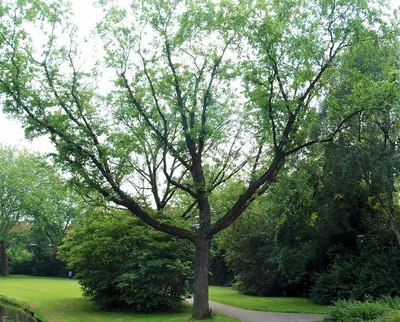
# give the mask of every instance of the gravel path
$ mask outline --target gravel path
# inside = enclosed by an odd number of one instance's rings
[[[234,307],[226,305],[213,301],[209,301],[210,307],[213,311],[219,312],[230,316],[238,318],[244,322],[312,322],[321,321],[325,315],[311,314],[285,313],[264,312],[249,310]],[[192,298],[187,302],[192,303]]]

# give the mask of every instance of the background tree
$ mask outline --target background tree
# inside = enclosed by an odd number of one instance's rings
[[[302,154],[286,163],[277,183],[270,191],[267,200],[259,199],[261,211],[250,211],[231,227],[234,233],[226,230],[222,245],[229,265],[234,271],[238,289],[245,294],[266,292],[274,286],[274,281],[268,278],[254,279],[248,282],[252,276],[265,276],[261,272],[268,271],[269,263],[275,263],[276,272],[284,276],[281,292],[288,290],[294,294],[308,296],[311,291],[311,300],[328,305],[339,299],[353,298],[363,300],[368,296],[377,298],[384,295],[399,295],[398,274],[392,269],[397,266],[399,252],[396,226],[397,218],[398,152],[398,87],[392,81],[398,72],[397,40],[388,40],[380,46],[354,46],[346,53],[341,65],[337,67],[339,78],[332,78],[333,82],[322,108],[328,110],[328,105],[370,107],[347,123],[336,140],[319,149],[313,149],[312,153]],[[258,265],[246,265],[247,271],[240,265],[248,258],[252,258],[249,248],[257,261]],[[276,241],[267,250],[263,246],[272,240]],[[378,95],[372,99],[368,91],[372,91]]]
[[[67,229],[74,219],[78,217],[88,209],[81,196],[69,186],[66,183],[63,179],[53,172],[53,176],[48,177],[46,182],[40,182],[40,188],[35,190],[29,197],[31,219],[30,222],[32,237],[40,235],[43,242],[50,245],[53,253],[57,253],[57,247],[61,245]]]
[[[26,224],[24,223],[27,218],[28,200],[29,196],[36,187],[39,182],[37,179],[41,177],[41,167],[44,166],[41,160],[37,156],[29,154],[24,151],[19,151],[10,147],[0,146],[0,229],[1,271],[1,275],[5,276],[9,275],[9,268],[8,249],[13,238],[17,234],[25,231]]]
[[[13,252],[21,261],[23,257],[17,255],[17,248],[23,252],[40,251],[55,257],[57,248],[61,243],[66,229],[73,217],[77,216],[83,209],[82,203],[78,197],[69,189],[53,167],[46,163],[42,157],[28,152],[10,147],[0,146],[0,185],[0,204],[1,208],[0,217],[0,223],[2,275],[9,275],[9,258],[7,250],[12,242],[16,245]],[[30,243],[35,246],[29,247]]]
[[[233,271],[235,280],[234,287],[243,294],[263,296],[276,296],[291,295],[287,286],[287,280],[278,270],[278,249],[275,242],[275,232],[276,224],[268,206],[268,200],[263,199],[259,199],[250,209],[228,229],[224,231],[222,235],[217,241],[221,250],[225,255],[225,259],[229,268]]]
[[[386,30],[376,6],[362,0],[340,1],[256,1],[227,2],[197,1],[153,1],[133,2],[129,8],[106,1],[99,1],[99,6],[104,9],[104,17],[96,29],[98,40],[104,43],[103,57],[96,57],[94,64],[82,63],[77,28],[69,22],[69,9],[59,1],[44,1],[16,2],[10,0],[2,3],[0,40],[1,48],[0,89],[4,96],[4,109],[22,120],[28,136],[49,135],[57,150],[54,160],[72,175],[72,180],[79,185],[96,189],[110,201],[123,207],[152,227],[169,234],[190,240],[195,244],[195,290],[193,314],[195,318],[210,318],[208,303],[208,269],[211,240],[215,234],[231,225],[257,197],[266,191],[290,156],[317,143],[331,141],[342,129],[345,123],[360,112],[360,105],[333,106],[329,108],[330,119],[322,123],[319,116],[320,99],[334,74],[332,67],[338,64],[346,51],[361,42],[378,41],[377,34],[386,38]],[[196,208],[198,229],[193,231],[179,214],[171,215],[170,221],[159,221],[149,209],[151,196],[158,210],[164,209],[177,190],[184,192],[192,201],[185,214]],[[224,214],[213,217],[209,199],[216,188],[237,177],[245,178],[246,184]],[[102,87],[110,70],[114,71],[109,92]],[[35,23],[38,28],[34,33],[27,32]]]
[[[10,256],[12,273],[28,275],[51,276],[61,276],[65,277],[67,274],[65,263],[57,259],[58,248],[62,243],[64,237],[73,220],[78,218],[88,211],[89,207],[83,202],[82,197],[72,190],[58,175],[53,172],[53,176],[48,177],[45,183],[42,179],[39,187],[33,191],[28,197],[29,211],[29,217],[25,219],[29,229],[27,233],[25,246],[24,250],[28,252],[30,256],[26,258],[18,256],[14,259]]]

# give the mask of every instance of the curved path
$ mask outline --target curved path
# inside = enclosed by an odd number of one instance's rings
[[[321,321],[324,317],[324,315],[314,314],[282,313],[267,312],[248,310],[230,306],[209,300],[210,308],[214,311],[237,318],[244,322],[312,322]],[[191,299],[187,302],[192,303],[193,299]]]

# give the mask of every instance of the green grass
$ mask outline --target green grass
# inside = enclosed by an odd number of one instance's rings
[[[20,276],[0,277],[0,295],[17,302],[25,304],[30,307],[49,322],[60,322],[64,321],[73,322],[84,322],[88,321],[101,322],[113,321],[113,322],[136,321],[153,322],[157,321],[170,322],[178,322],[189,321],[191,314],[189,311],[181,313],[169,314],[154,314],[150,315],[142,314],[133,314],[117,312],[105,312],[97,310],[95,306],[88,300],[82,298],[80,286],[76,280],[57,278],[47,278]],[[239,320],[216,313],[213,321],[224,322],[238,322]]]
[[[242,295],[231,287],[224,287],[210,286],[210,300],[211,300],[228,305],[251,310],[275,312],[296,313],[308,313],[323,314],[327,313],[331,310],[328,306],[324,306],[311,303],[308,299],[302,298],[276,297],[265,297]]]

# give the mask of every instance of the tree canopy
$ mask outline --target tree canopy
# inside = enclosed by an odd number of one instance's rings
[[[48,134],[57,150],[53,159],[71,174],[75,184],[98,191],[110,201],[127,209],[153,228],[194,242],[196,247],[194,317],[209,317],[207,279],[210,244],[213,236],[233,223],[257,197],[265,193],[292,154],[305,153],[315,144],[332,141],[352,118],[386,99],[386,92],[398,79],[397,73],[384,81],[353,74],[352,84],[357,90],[342,93],[346,104],[323,105],[324,98],[342,75],[335,70],[353,48],[369,43],[379,46],[397,35],[389,18],[385,19],[379,3],[362,0],[339,1],[335,0],[245,1],[134,1],[126,6],[113,1],[98,1],[97,5],[103,9],[103,19],[98,23],[91,41],[102,44],[94,57],[85,55],[77,26],[73,25],[69,5],[61,1],[9,1],[1,3],[0,58],[0,90],[4,99],[4,109],[21,120],[29,137]],[[210,201],[215,190],[230,181],[244,178],[245,184],[223,214],[214,214]],[[183,195],[189,206],[181,213],[171,212],[170,220],[157,220],[152,209],[168,210],[170,202]],[[190,229],[193,223],[198,229]]]

